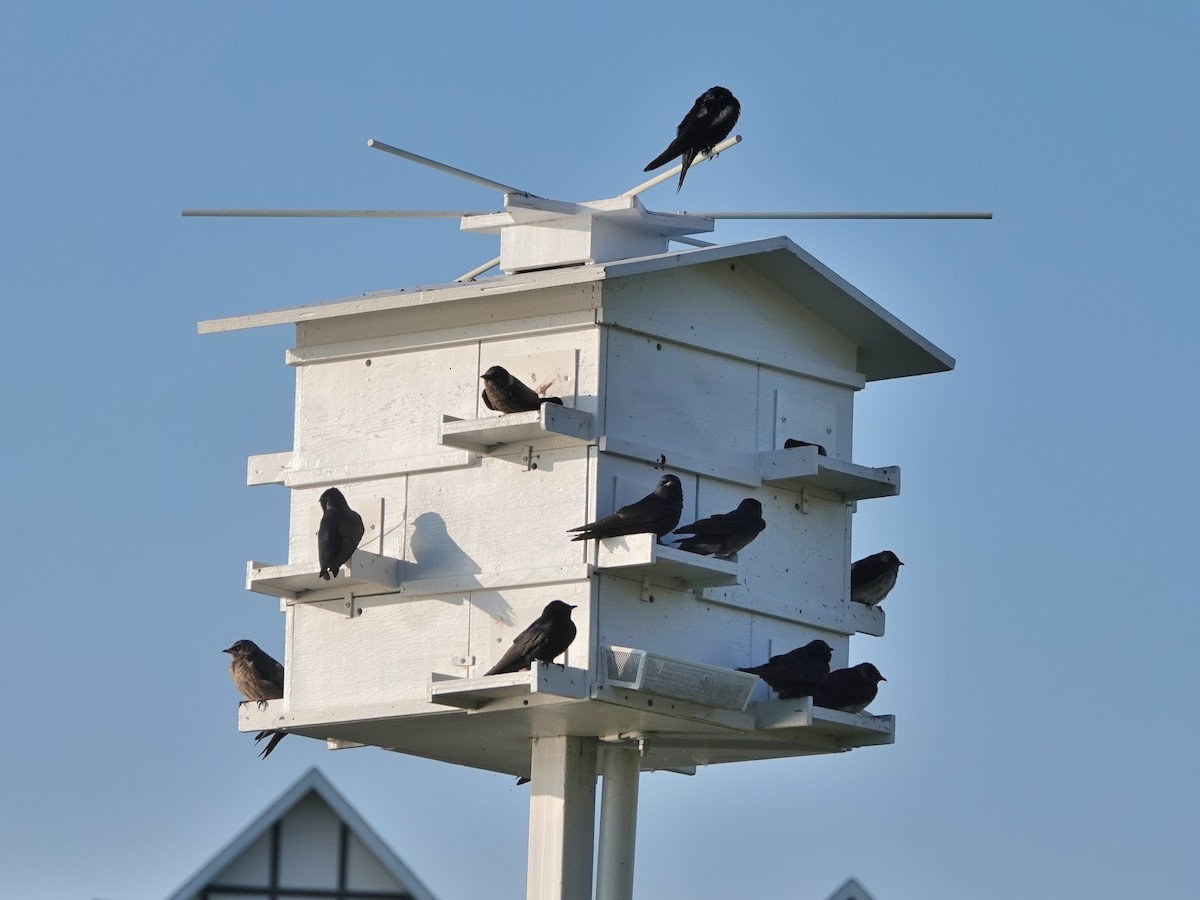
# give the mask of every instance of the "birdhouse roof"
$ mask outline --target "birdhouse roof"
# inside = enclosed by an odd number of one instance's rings
[[[952,370],[954,359],[785,236],[670,252],[641,257],[505,275],[468,282],[416,287],[378,292],[355,297],[200,322],[197,329],[204,334],[283,324],[295,324],[459,301],[630,278],[718,262],[734,262],[746,266],[858,345],[858,371],[869,381]]]

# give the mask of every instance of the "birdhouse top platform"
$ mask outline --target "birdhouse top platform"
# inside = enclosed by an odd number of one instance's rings
[[[954,367],[954,359],[785,236],[747,242],[662,253],[607,262],[587,263],[485,278],[474,281],[382,291],[362,296],[199,322],[198,332],[205,334],[284,324],[300,325],[375,313],[432,312],[481,300],[633,278],[716,264],[741,265],[858,345],[857,369],[866,382],[947,371]],[[604,323],[604,293],[596,290],[593,303],[597,322]],[[697,304],[698,314],[711,319],[719,310]]]

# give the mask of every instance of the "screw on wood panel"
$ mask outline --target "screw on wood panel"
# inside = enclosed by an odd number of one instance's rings
[[[641,591],[641,601],[652,603],[655,601],[655,597],[650,593],[650,581],[649,576],[644,576],[642,580]]]
[[[653,467],[657,470],[661,470],[665,468],[667,461],[665,454],[660,454],[658,460]]]
[[[541,455],[534,455],[532,445],[527,445],[522,456],[522,461],[526,466],[527,471],[535,470],[539,467],[537,461]]]

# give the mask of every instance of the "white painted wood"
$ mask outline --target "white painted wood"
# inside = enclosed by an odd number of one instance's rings
[[[711,459],[680,451],[674,446],[659,445],[655,446],[628,440],[612,435],[602,435],[599,439],[599,447],[602,452],[694,474],[707,476],[750,487],[756,487],[761,484],[761,477],[755,469],[722,464]]]
[[[757,367],[752,364],[683,347],[664,340],[655,340],[622,332],[609,333],[605,363],[605,413],[600,432],[631,442],[663,449],[670,467],[673,454],[702,458],[710,464],[724,464],[734,469],[754,471],[754,456],[758,449],[756,404],[747,399],[757,396]]]
[[[592,882],[597,744],[594,738],[556,736],[536,739],[532,746],[527,884],[527,900],[591,900]]]
[[[294,565],[272,566],[255,561],[247,562],[246,588],[251,591],[295,601],[304,600],[325,600],[351,592],[365,595],[392,592],[399,586],[400,561],[357,549],[349,562],[340,569],[338,577],[327,580],[320,578],[318,565],[307,563]]]
[[[785,370],[800,371],[807,365],[824,367],[837,377],[849,380],[859,371],[856,341],[829,324],[781,286],[774,284],[741,260],[680,268],[635,279],[622,279],[605,285],[603,308],[605,321],[617,323],[623,328],[676,339],[692,345],[751,361],[777,364]]]
[[[592,413],[547,403],[538,410],[469,420],[458,420],[443,415],[439,436],[440,443],[484,454],[500,455],[505,452],[519,452],[520,447],[528,445],[541,449],[586,444],[594,440],[595,424]]]
[[[815,487],[836,493],[847,501],[852,501],[897,495],[900,490],[900,470],[897,466],[873,468],[819,455],[816,447],[800,447],[791,449],[769,451],[759,455],[758,463],[763,483],[791,491],[800,491],[807,487]]]
[[[778,388],[775,392],[775,437],[774,446],[782,448],[787,437],[818,444],[825,448],[829,456],[838,458],[840,447],[838,439],[838,402],[813,395],[815,391],[807,390],[802,397]]]
[[[597,862],[596,900],[632,900],[639,782],[639,750],[605,747],[603,751],[603,779]]]
[[[598,540],[596,569],[639,580],[648,577],[652,584],[663,585],[679,590],[737,583],[739,570],[737,563],[680,550],[657,542],[654,534],[638,534]]]
[[[588,696],[590,689],[589,673],[585,670],[561,667],[556,664],[548,666],[534,660],[531,670],[474,678],[465,678],[430,681],[430,702],[467,709],[479,709],[494,701],[514,697],[525,697],[538,693],[567,698],[582,699]]]
[[[437,419],[442,413],[470,419],[474,414],[478,390],[477,351],[472,345],[431,351],[418,350],[363,359],[351,359],[305,366],[297,370],[297,425],[295,437],[295,472],[368,464],[446,452],[438,442]]]
[[[268,484],[283,484],[286,473],[290,470],[294,455],[292,451],[251,456],[248,458],[247,473],[247,485],[252,486]]]

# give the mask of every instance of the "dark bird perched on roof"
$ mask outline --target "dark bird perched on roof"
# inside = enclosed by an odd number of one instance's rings
[[[325,580],[338,576],[341,566],[348,562],[362,539],[365,531],[361,516],[349,507],[343,494],[337,488],[329,488],[319,497],[319,503],[324,511],[318,531],[318,550],[320,566],[320,577]]]
[[[709,152],[730,134],[740,114],[740,103],[728,89],[715,85],[697,98],[692,108],[678,125],[676,137],[666,149],[645,167],[644,171],[650,171],[659,167],[676,157],[681,156],[682,164],[677,190],[681,188],[689,167],[698,155]]]
[[[252,641],[243,638],[222,652],[231,654],[230,673],[236,688],[247,700],[257,702],[261,709],[267,700],[283,698],[284,667]],[[259,756],[265,759],[285,735],[284,731],[261,731],[255,737],[256,744],[270,735],[270,741]]]
[[[502,367],[493,366],[480,376],[484,383],[484,389],[481,395],[483,402],[488,409],[504,413],[512,413],[537,410],[544,403],[563,405],[559,397],[542,397]]]
[[[765,529],[766,524],[762,517],[762,505],[757,499],[749,498],[743,500],[735,510],[725,514],[716,514],[675,530],[673,534],[690,534],[695,536],[683,540],[678,546],[685,551],[729,559],[748,544]]]
[[[812,695],[815,689],[829,676],[832,649],[825,641],[818,639],[787,653],[773,656],[765,663],[755,667],[738,669],[758,676],[777,692],[780,699],[793,699]]]
[[[676,527],[681,516],[683,500],[681,484],[677,476],[668,474],[662,476],[653,492],[634,503],[620,508],[610,515],[592,523],[568,530],[571,532],[582,532],[571,539],[575,541],[652,532],[660,539]]]
[[[826,680],[813,691],[813,706],[855,713],[861,712],[877,696],[878,682],[886,680],[875,666],[867,661],[852,667],[831,672]]]
[[[886,550],[853,562],[850,574],[851,600],[873,607],[879,604],[895,586],[897,579],[899,566],[903,565],[894,552]]]
[[[827,456],[826,450],[823,445],[791,438],[787,438],[784,443],[784,449],[800,448],[810,446],[816,447],[818,455],[823,456]]]
[[[549,664],[566,650],[575,638],[577,631],[576,626],[571,620],[571,610],[576,607],[559,600],[548,603],[540,616],[514,639],[513,643],[500,659],[485,675],[503,674],[529,669],[533,660]]]

